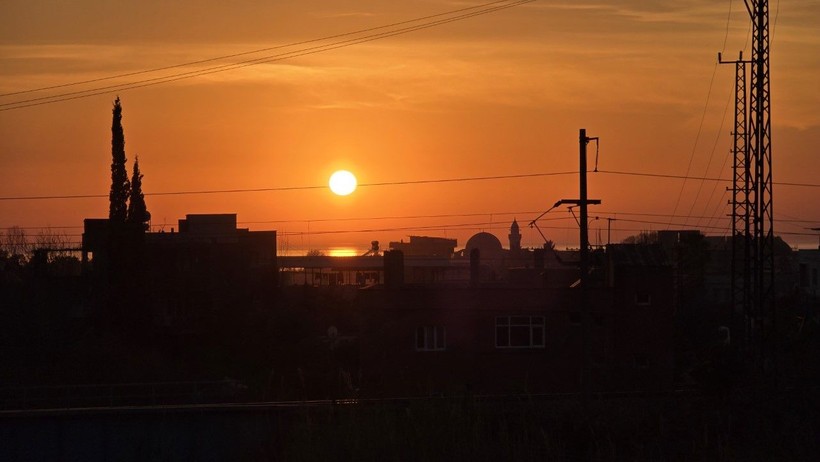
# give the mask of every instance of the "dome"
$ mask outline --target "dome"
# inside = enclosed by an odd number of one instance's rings
[[[501,243],[497,237],[487,232],[481,232],[474,235],[467,241],[465,249],[468,256],[472,250],[477,248],[482,256],[497,254],[502,252],[503,248]]]

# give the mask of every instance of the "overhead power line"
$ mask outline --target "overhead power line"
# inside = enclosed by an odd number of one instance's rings
[[[577,172],[569,171],[562,172],[544,172],[520,174],[432,179],[380,182],[359,184],[358,187],[373,187],[432,184],[515,179],[532,178],[552,176],[577,175]],[[200,195],[209,194],[224,194],[266,192],[276,192],[323,189],[328,187],[324,185],[312,185],[310,186],[297,186],[254,188],[217,189],[151,192],[143,193],[147,196]],[[732,180],[712,177],[694,177],[681,175],[603,170],[598,170],[597,173],[616,175],[647,177],[666,179],[703,180],[708,181],[729,182]],[[38,196],[34,195],[0,196],[0,201],[35,200],[64,200],[79,199],[108,198],[108,194],[77,194],[75,195],[46,195]],[[819,188],[820,184],[789,182],[775,182],[780,186],[806,187]]]
[[[683,179],[687,180],[693,167],[693,163],[697,150],[698,144],[702,134],[711,97],[715,78],[719,63],[715,63],[712,75],[710,80],[706,98],[700,121],[688,162],[686,172]],[[681,186],[673,210],[673,214],[676,213],[680,205],[686,183],[684,182]],[[667,225],[671,226],[672,222]]]
[[[338,49],[430,28],[487,14],[532,2],[536,0],[520,0],[511,2],[493,2],[471,9],[465,8],[427,17],[426,18],[449,16],[444,18],[378,33],[348,39],[243,61],[215,66],[208,68],[129,82],[47,96],[33,98],[0,104],[0,111],[4,111],[83,98],[105,94],[115,91],[122,91],[156,85],[267,63]],[[302,43],[311,43],[341,37],[359,34],[359,31],[325,38],[307,41]],[[399,25],[422,21],[424,17],[395,24]],[[386,28],[392,26],[382,26],[364,30],[366,32]],[[130,74],[138,75],[157,71],[155,70],[134,72]],[[117,77],[95,79],[95,81],[109,80]],[[55,86],[61,88],[80,83]],[[168,68],[178,68],[186,65],[168,66]],[[254,53],[255,52],[239,53],[236,56]],[[214,58],[203,62],[219,60],[221,58]]]
[[[731,179],[712,177],[705,177],[681,175],[669,174],[663,174],[644,172],[630,172],[622,171],[598,170],[597,173],[632,176],[663,178],[689,180],[700,180],[722,182],[731,183]],[[775,182],[774,184],[781,186],[808,187],[815,188],[820,187],[820,184],[814,183],[786,182]]]
[[[504,226],[496,226],[494,225],[486,226],[476,223],[460,228],[456,228],[449,226],[409,227],[404,227],[372,229],[351,229],[327,231],[290,232],[278,233],[281,237],[292,237],[322,235],[355,234],[362,233],[387,232],[416,231],[451,231],[492,230],[508,229]],[[778,236],[787,236],[817,237],[817,233],[801,232],[792,232],[780,231]],[[647,231],[647,228],[639,228],[619,228],[617,232],[624,233],[637,233]],[[550,229],[560,231],[566,231],[575,230],[576,228],[572,226],[543,226],[544,229]],[[83,243],[78,240],[69,240],[61,244],[61,246],[79,248]],[[23,242],[27,246],[35,246],[41,244],[33,240],[27,240]],[[665,226],[667,222],[653,222],[653,224],[660,226]],[[707,230],[704,234],[708,236],[715,236],[720,235],[714,233],[710,234]],[[693,229],[697,229],[687,224],[686,228]]]
[[[471,6],[446,12],[412,19],[380,26],[374,27],[307,40],[242,52],[166,66],[91,79],[12,92],[0,94],[0,97],[10,96],[81,85],[140,75],[203,64],[281,49],[345,37],[358,35],[378,30],[391,28],[444,16],[452,15],[456,13],[483,8],[492,5],[502,3],[507,3],[511,0],[501,0],[483,4]]]
[[[607,170],[598,170],[597,173],[631,176],[661,178],[674,179],[689,180],[697,180],[723,182],[730,183],[730,179],[714,177],[700,177],[687,175],[671,174],[665,174],[642,172],[631,172]]]
[[[542,210],[511,211],[498,211],[463,213],[428,214],[422,215],[395,215],[323,218],[309,218],[266,220],[253,220],[237,221],[238,225],[261,225],[272,224],[276,225],[300,223],[304,224],[334,222],[375,221],[396,220],[406,220],[456,218],[509,216],[522,218],[541,214]],[[687,217],[683,215],[673,215],[661,213],[614,211],[596,211],[592,217],[602,219],[611,218],[615,221],[620,221],[624,217],[652,217],[672,220]],[[51,232],[64,229],[82,229],[83,225],[45,225],[43,226],[16,226],[0,227],[0,230],[18,229],[25,230],[47,230]],[[781,214],[782,218],[777,218],[775,222],[800,226],[797,224],[820,224],[820,219],[816,220],[803,219]],[[564,220],[572,217],[545,217],[538,221]],[[153,223],[152,228],[158,228],[169,226],[174,223]],[[692,216],[691,218],[712,218],[709,216]],[[728,220],[730,217],[719,217],[718,219]]]
[[[286,228],[279,230],[278,234],[282,236],[301,236],[410,231],[446,231],[492,230],[507,229],[510,225],[508,220],[494,220],[492,216],[504,216],[515,215],[523,217],[527,215],[536,215],[538,211],[519,211],[517,212],[489,212],[483,213],[370,217],[304,220],[245,221],[238,224],[258,223],[265,224],[335,222],[363,220],[407,219],[457,218],[484,216],[491,216],[489,221],[461,223],[455,222],[432,224],[428,222],[414,225],[390,226],[346,229],[290,231]],[[654,226],[664,226],[675,219],[686,218],[686,216],[651,213],[625,212],[604,212],[594,216],[591,225],[594,226],[595,220],[606,220],[605,215],[618,215],[617,222]],[[727,226],[699,226],[673,222],[673,226],[683,229],[700,230],[706,234],[729,230]],[[40,229],[52,231],[55,229],[82,228],[81,226],[48,226],[44,227],[14,227],[24,230]],[[816,236],[816,233],[809,233],[802,231],[781,231],[779,235],[804,236]],[[59,232],[50,236],[64,239],[81,237],[76,233]],[[541,228],[567,231],[576,228],[572,225],[556,226],[545,225]],[[618,233],[647,231],[647,227],[635,228],[618,227]],[[560,217],[545,218],[540,221],[565,221],[574,220],[570,215]],[[659,220],[643,220],[624,218],[628,216],[646,216],[659,218]],[[38,244],[38,236],[28,235],[25,240],[30,244]],[[160,230],[168,224],[153,225],[153,228]],[[670,218],[665,221],[659,221],[665,218]]]
[[[496,180],[528,178],[577,174],[577,172],[551,172],[473,177],[396,181],[358,184],[358,187],[369,187],[392,186],[426,184]],[[244,193],[257,192],[274,192],[303,190],[326,189],[326,185],[306,186],[223,189],[153,192],[144,192],[145,196],[191,195]],[[21,196],[0,196],[0,201],[27,200],[48,200],[102,198],[108,198],[108,194],[79,194],[75,195]]]

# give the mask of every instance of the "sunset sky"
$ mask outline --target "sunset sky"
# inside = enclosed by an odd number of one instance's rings
[[[578,129],[599,138],[598,173],[589,173],[589,194],[603,203],[591,208],[591,243],[606,243],[609,223],[613,242],[644,230],[697,228],[709,235],[728,235],[734,66],[717,64],[717,52],[733,60],[741,49],[751,57],[748,15],[742,0],[667,0],[494,2],[445,0],[367,1],[144,1],[140,2],[3,0],[0,11],[0,227],[22,226],[32,235],[49,226],[79,242],[83,217],[107,217],[110,181],[112,101],[121,97],[129,173],[138,154],[153,230],[170,230],[186,213],[237,213],[242,228],[279,231],[280,251],[338,247],[367,249],[371,240],[386,242],[421,235],[457,238],[461,248],[469,236],[481,230],[492,232],[506,245],[509,225],[515,217],[521,225],[524,246],[541,246],[543,238],[526,224],[559,199],[578,196]],[[794,246],[817,247],[820,222],[820,0],[771,1],[771,70],[775,233]],[[550,212],[538,223],[545,235],[562,246],[578,246],[578,230],[566,208]],[[359,189],[347,197],[334,196],[326,186],[331,172],[347,168],[358,176]],[[161,195],[155,193],[267,189],[268,191]],[[25,200],[19,197],[97,195],[105,197]],[[591,143],[588,167],[595,166],[596,144]],[[477,177],[543,175],[479,181]],[[690,176],[687,180],[637,174]],[[219,68],[253,59],[262,63]],[[414,25],[426,27],[396,35]]]

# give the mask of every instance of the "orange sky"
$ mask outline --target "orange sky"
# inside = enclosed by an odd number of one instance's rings
[[[146,192],[323,186],[334,169],[351,169],[364,184],[577,171],[579,128],[600,139],[599,168],[610,171],[681,175],[700,177],[730,178],[733,66],[715,65],[718,50],[731,59],[748,46],[748,16],[742,1],[674,1],[562,2],[541,0],[468,19],[349,47],[161,84],[0,112],[0,197],[107,194],[110,183],[111,106],[117,93],[122,98],[128,165],[138,153]],[[336,35],[451,11],[483,3],[444,0],[255,2],[115,2],[96,0],[37,2],[10,0],[0,7],[0,93],[9,93],[168,66]],[[361,187],[349,197],[335,197],[326,189],[203,195],[147,196],[154,227],[168,230],[187,213],[237,213],[240,222],[253,230],[278,229],[282,250],[352,246],[364,250],[374,238],[384,243],[414,235],[456,237],[461,246],[480,229],[493,232],[505,243],[510,221],[519,219],[526,247],[543,243],[539,234],[525,225],[558,199],[577,197],[577,174],[517,179]],[[784,1],[771,3],[772,43],[771,49],[775,232],[794,245],[817,246],[817,237],[805,228],[820,227],[819,187],[777,183],[819,184],[820,88],[820,1]],[[589,196],[604,201],[591,209],[592,243],[605,242],[608,216],[614,242],[641,230],[698,227],[708,234],[724,235],[730,230],[727,183],[590,173]],[[82,218],[107,216],[107,198],[62,200],[0,200],[0,227],[82,226]],[[164,71],[65,88],[0,97],[1,104],[181,73],[336,42],[329,40]],[[562,245],[578,245],[577,226],[565,208],[539,222],[546,236]],[[65,234],[78,235],[80,228],[67,228]]]

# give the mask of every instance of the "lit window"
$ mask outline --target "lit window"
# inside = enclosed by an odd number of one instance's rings
[[[444,326],[423,326],[416,329],[416,351],[443,351],[446,347],[446,332]]]
[[[544,317],[540,316],[505,316],[501,317],[496,317],[496,348],[543,348],[545,345],[545,328]]]

